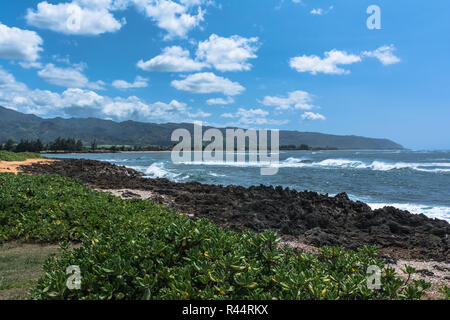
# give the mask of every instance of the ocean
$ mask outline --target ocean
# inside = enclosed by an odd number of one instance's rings
[[[280,151],[279,157],[278,174],[271,176],[261,176],[260,171],[261,164],[248,162],[227,163],[223,162],[192,163],[176,164],[172,163],[170,153],[131,153],[46,155],[57,158],[81,158],[106,161],[114,164],[126,166],[142,172],[149,178],[165,178],[178,182],[196,181],[201,183],[210,184],[251,186],[252,185],[279,185],[301,191],[306,190],[332,195],[346,192],[352,200],[359,200],[368,204],[374,209],[388,205],[417,214],[422,213],[432,218],[444,219],[450,222],[450,151],[381,151],[362,150],[358,151]]]

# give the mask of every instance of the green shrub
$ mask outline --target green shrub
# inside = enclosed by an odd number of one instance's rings
[[[7,151],[1,150],[0,151],[0,161],[24,161],[28,159],[35,159],[42,158],[39,154],[35,153],[26,152],[20,153],[15,153]]]
[[[237,233],[221,229],[207,220],[193,221],[153,202],[140,200],[124,200],[86,188],[79,181],[53,176],[33,176],[0,174],[0,233],[5,241],[16,239],[49,242],[62,241],[63,254],[48,259],[44,266],[45,273],[31,293],[33,299],[233,299],[237,300],[262,299],[417,299],[422,297],[429,285],[424,282],[414,282],[406,284],[378,258],[374,248],[364,247],[357,252],[325,247],[316,255],[300,254],[288,249],[280,249],[277,245],[279,241],[275,233],[267,232],[260,235],[250,232]],[[82,279],[81,290],[69,290],[66,285],[67,277],[66,268],[73,265],[80,267]],[[370,290],[367,286],[367,268],[372,265],[381,267],[381,290]],[[83,241],[80,248],[70,249],[67,241]]]

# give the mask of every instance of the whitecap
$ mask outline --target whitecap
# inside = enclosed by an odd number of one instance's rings
[[[436,218],[448,221],[450,222],[450,207],[440,206],[430,206],[418,204],[402,203],[367,203],[373,210],[383,208],[387,206],[390,206],[401,210],[405,210],[411,213],[416,214],[423,214],[431,218]]]
[[[164,168],[164,164],[162,163],[153,163],[152,165],[148,167],[145,171],[146,176],[152,178],[165,178],[169,179],[174,180],[182,174],[178,174],[171,172]]]

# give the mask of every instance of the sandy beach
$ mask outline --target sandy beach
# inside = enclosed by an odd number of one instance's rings
[[[56,161],[58,160],[48,159],[29,159],[25,161],[0,161],[0,172],[13,173],[17,174],[18,173],[23,171],[19,167],[24,166],[35,164],[51,163],[52,162]]]

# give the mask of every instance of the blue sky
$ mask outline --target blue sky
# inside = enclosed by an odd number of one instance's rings
[[[130,119],[147,122],[178,122],[199,120],[215,126],[232,125],[255,128],[272,128],[389,138],[409,148],[419,149],[450,148],[449,130],[450,110],[450,42],[449,1],[437,0],[431,5],[423,1],[350,0],[346,1],[292,0],[111,0],[21,1],[5,0],[0,2],[0,105],[23,112],[37,114],[43,117],[83,117],[92,116],[121,121]],[[370,5],[378,5],[381,13],[381,29],[370,30],[365,21],[371,16],[365,12]]]

